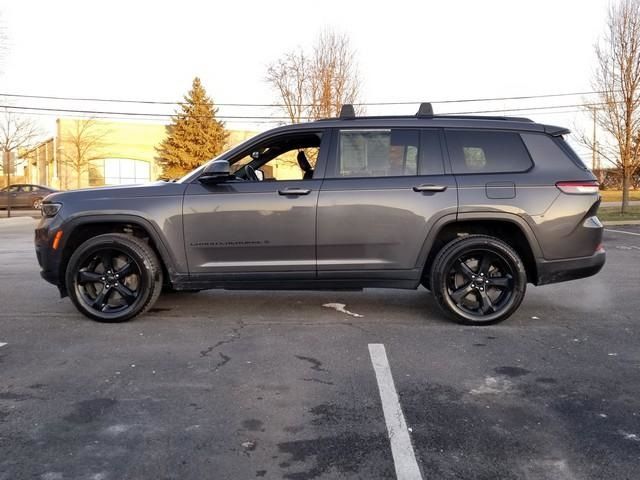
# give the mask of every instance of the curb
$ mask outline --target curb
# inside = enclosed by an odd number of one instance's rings
[[[0,227],[4,226],[8,226],[24,224],[35,224],[38,220],[32,217],[12,217],[8,218],[0,218]]]
[[[604,226],[612,226],[633,225],[640,225],[640,220],[621,220],[617,221],[604,221],[602,222]]]

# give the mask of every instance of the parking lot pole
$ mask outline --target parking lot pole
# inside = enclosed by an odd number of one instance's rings
[[[4,153],[3,165],[5,169],[7,176],[7,187],[6,191],[7,195],[7,217],[11,217],[11,196],[9,187],[11,182],[11,170],[10,153],[7,149],[2,153]]]

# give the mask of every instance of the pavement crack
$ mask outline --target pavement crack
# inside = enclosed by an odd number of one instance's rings
[[[213,345],[204,350],[200,350],[200,357],[203,358],[208,356],[216,349],[223,345],[232,343],[242,337],[240,331],[246,326],[243,321],[239,321],[239,326],[231,329],[232,333],[230,335],[231,338],[219,341]]]
[[[308,382],[313,382],[322,384],[327,385],[333,386],[334,384],[333,382],[327,381],[322,380],[314,378],[302,378],[303,381]]]
[[[312,357],[303,356],[299,355],[295,355],[295,357],[301,360],[311,363],[311,369],[316,371],[323,372],[327,372],[327,370],[323,368],[322,367],[322,362]]]
[[[214,367],[214,371],[216,371],[223,367],[227,363],[231,360],[231,357],[223,354],[222,352],[218,352],[221,359]]]

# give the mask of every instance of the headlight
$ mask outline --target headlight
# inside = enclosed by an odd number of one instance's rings
[[[43,216],[48,217],[53,217],[58,213],[62,206],[62,204],[60,203],[43,203],[41,208],[42,214]]]

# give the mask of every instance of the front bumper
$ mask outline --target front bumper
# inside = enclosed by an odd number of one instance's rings
[[[597,274],[605,264],[606,256],[604,249],[601,249],[592,255],[587,257],[548,261],[537,261],[538,276],[536,284],[542,285],[572,280],[588,277]]]
[[[35,237],[34,241],[37,260],[41,268],[41,277],[48,282],[55,285],[60,289],[64,283],[60,277],[62,254],[62,247],[55,251],[52,247],[54,234],[57,230],[49,228],[45,220],[35,229]]]

